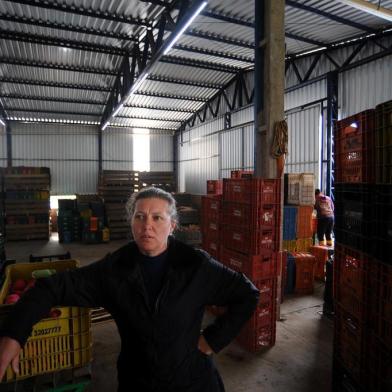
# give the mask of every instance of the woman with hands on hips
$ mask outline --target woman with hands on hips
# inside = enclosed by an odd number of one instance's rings
[[[30,289],[13,308],[12,312],[0,332],[0,378],[4,376],[7,366],[11,364],[14,371],[18,372],[19,354],[31,332],[33,325],[45,317],[53,306],[104,307],[114,317],[121,339],[121,351],[117,362],[118,376],[118,391],[156,392],[224,392],[224,386],[212,359],[212,354],[217,353],[232,341],[239,332],[242,326],[251,316],[257,306],[259,291],[244,275],[230,270],[209,256],[206,252],[195,249],[176,240],[170,236],[178,223],[175,201],[171,194],[157,188],[150,187],[133,194],[127,203],[127,210],[134,240],[97,262],[81,268],[38,280],[34,288]],[[206,305],[227,306],[227,312],[201,331],[201,322]]]

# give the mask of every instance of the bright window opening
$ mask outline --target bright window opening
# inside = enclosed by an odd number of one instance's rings
[[[141,129],[135,129],[136,133],[133,136],[133,156],[134,166],[133,170],[138,171],[150,171],[150,141],[149,130]]]
[[[76,195],[58,195],[56,196],[50,196],[50,208],[53,209],[58,209],[58,200],[61,199],[76,199]]]

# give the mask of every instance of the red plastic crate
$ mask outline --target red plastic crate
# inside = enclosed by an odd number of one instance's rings
[[[262,327],[271,327],[276,321],[276,307],[274,303],[265,303],[258,305],[252,317],[247,322],[249,326],[249,329],[257,330]]]
[[[222,240],[226,247],[230,249],[241,253],[253,255],[260,254],[268,251],[273,252],[278,251],[278,246],[276,242],[276,229],[264,229],[256,231],[246,228],[224,225],[222,232]]]
[[[201,231],[204,237],[205,236],[214,236],[219,237],[220,229],[221,231],[221,226],[220,221],[215,218],[216,217],[210,217],[209,219],[205,219],[203,218],[201,226]]]
[[[280,188],[280,179],[268,179],[249,178],[245,179],[223,179],[223,199],[227,201],[245,203],[256,205],[262,203],[279,204],[280,198],[279,190]]]
[[[315,256],[307,253],[292,253],[295,260],[296,270],[296,274],[295,293],[300,294],[312,294],[314,290],[313,286],[314,278],[314,274],[316,261]]]
[[[390,347],[392,347],[392,265],[391,265],[376,261],[373,265],[374,270],[378,270],[375,278],[371,279],[371,302],[369,307],[375,308],[376,314],[371,316],[371,321],[374,326],[375,331],[377,335],[384,343]]]
[[[231,171],[231,178],[233,179],[248,178],[252,178],[253,176],[253,171],[245,170],[233,170],[235,171]]]
[[[368,391],[379,392],[383,392],[391,390],[392,382],[392,350],[382,343],[375,334],[371,333],[367,348],[367,373],[366,386]]]
[[[347,290],[351,291],[354,295],[365,302],[367,302],[368,286],[368,277],[370,265],[372,258],[366,254],[346,246],[337,243],[335,247],[334,260],[335,275],[338,280],[334,283],[341,286],[346,286]]]
[[[263,279],[253,280],[254,285],[259,289],[260,295],[259,300],[259,304],[257,305],[266,304],[271,304],[275,305],[277,292],[276,293],[277,283],[277,279],[275,278],[265,278],[267,279]]]
[[[220,256],[221,256],[220,251],[220,242],[218,237],[207,237],[203,235],[202,242],[202,249],[203,249],[213,257],[219,261],[223,263]]]
[[[222,196],[220,195],[216,195],[218,196],[202,196],[202,205],[201,212],[202,210],[202,215],[213,216],[220,216],[221,208]]]
[[[357,382],[362,382],[365,374],[366,366],[366,338],[369,332],[365,324],[364,324],[343,309],[338,306],[335,309],[334,349],[334,353],[341,361]]]
[[[266,227],[277,227],[278,219],[277,205],[273,204],[261,204],[257,206],[242,203],[224,202],[223,205],[223,224],[233,225],[246,226],[255,230]]]
[[[273,346],[276,340],[276,325],[274,321],[271,326],[264,326],[259,328],[255,330],[250,323],[246,323],[239,334],[236,339],[239,344],[245,349],[250,352],[257,352]]]
[[[297,238],[299,239],[312,237],[313,233],[312,224],[312,216],[314,208],[313,206],[298,206],[297,211]]]
[[[346,182],[351,183],[370,183],[374,182],[375,176],[375,153],[374,149],[375,141],[375,110],[368,110],[357,114],[336,122],[335,129],[335,180],[338,184]]]
[[[325,266],[328,259],[328,248],[324,246],[312,246],[310,249],[310,253],[314,255],[316,258],[315,275],[315,279],[323,281],[325,281]]]
[[[207,180],[207,194],[220,195],[222,194],[223,190],[223,181],[221,180]]]
[[[224,264],[235,271],[242,272],[252,280],[256,279],[260,279],[268,277],[275,277],[277,273],[277,254],[274,252],[268,252],[257,255],[245,255],[223,247],[221,253],[221,259],[224,260]]]

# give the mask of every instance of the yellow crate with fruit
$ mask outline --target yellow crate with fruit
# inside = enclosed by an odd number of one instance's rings
[[[92,359],[92,342],[90,309],[78,307],[62,307],[58,306],[51,309],[48,317],[35,324],[31,334],[20,355],[20,370],[17,376],[9,365],[2,383],[10,382],[42,374],[68,369],[83,367],[90,363]],[[78,267],[78,262],[74,260],[63,260],[51,262],[25,263],[14,264],[7,267],[4,283],[0,291],[0,325],[12,309],[13,304],[17,302],[21,295],[35,284],[35,279],[59,272],[71,270]]]

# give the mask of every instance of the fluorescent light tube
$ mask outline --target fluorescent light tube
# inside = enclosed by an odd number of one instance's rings
[[[189,26],[193,21],[204,8],[207,4],[207,1],[204,1],[197,9],[187,22],[182,28],[174,37],[169,44],[165,49],[162,55],[166,55],[175,43]]]

